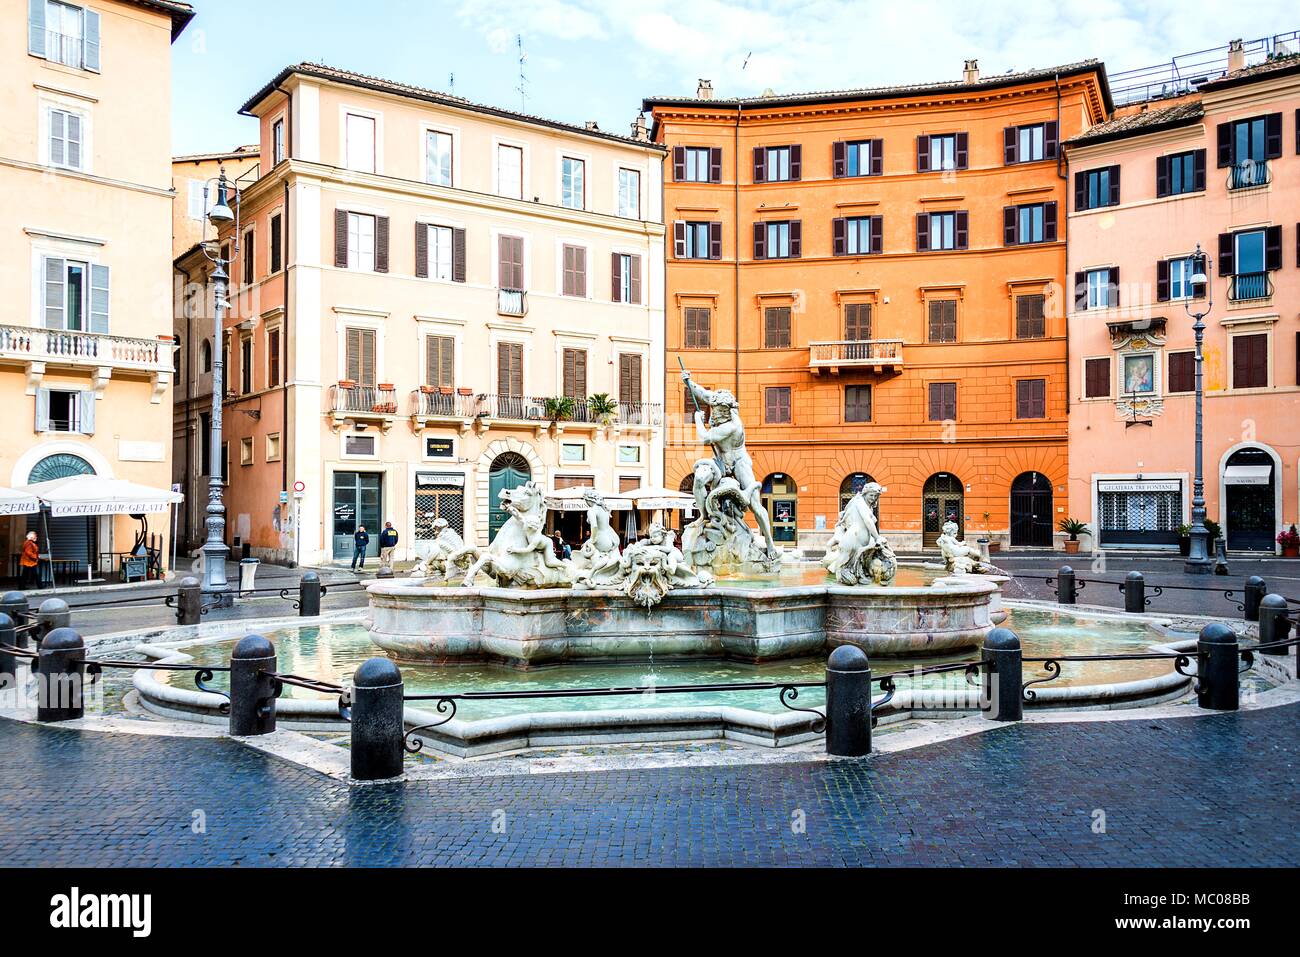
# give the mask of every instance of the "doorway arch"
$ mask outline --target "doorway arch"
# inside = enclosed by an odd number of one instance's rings
[[[510,516],[503,507],[500,498],[501,492],[519,487],[531,479],[531,468],[527,458],[516,452],[504,452],[496,457],[492,462],[489,469],[489,543]]]
[[[1236,551],[1275,552],[1275,541],[1280,472],[1277,458],[1271,451],[1257,445],[1245,445],[1225,455],[1221,475],[1222,503],[1221,507],[1223,531],[1227,548]]]
[[[1053,494],[1051,482],[1042,473],[1031,471],[1019,474],[1012,483],[1010,493],[1010,544],[1014,547],[1051,547],[1053,543]]]
[[[75,563],[74,577],[80,577],[89,568],[94,566],[98,552],[99,519],[89,516],[50,516],[48,507],[43,507],[42,512],[27,516],[26,531],[37,531],[42,553],[61,565]],[[29,485],[81,475],[97,475],[94,465],[81,456],[70,452],[56,452],[45,456],[33,465],[28,476]],[[54,572],[52,567],[41,571],[43,577]]]
[[[960,479],[951,473],[941,472],[931,476],[924,484],[922,508],[923,524],[923,548],[934,547],[946,521],[955,521],[958,526],[958,538],[964,537],[964,486]]]
[[[797,484],[793,478],[784,473],[771,473],[764,479],[761,489],[761,499],[763,507],[767,510],[772,526],[773,542],[794,544],[797,540]]]

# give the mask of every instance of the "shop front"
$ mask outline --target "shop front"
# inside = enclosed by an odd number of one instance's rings
[[[1129,479],[1096,479],[1096,525],[1099,531],[1099,544],[1104,548],[1138,548],[1177,549],[1179,540],[1179,528],[1184,522],[1184,482],[1181,478],[1151,479],[1133,477]]]

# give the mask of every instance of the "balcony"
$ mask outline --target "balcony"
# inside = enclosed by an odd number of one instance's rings
[[[330,387],[330,410],[335,431],[339,431],[350,419],[353,423],[378,422],[383,430],[387,431],[397,414],[396,388],[391,384],[359,385],[347,380]]]
[[[88,51],[98,53],[98,45],[86,41],[82,36],[65,34],[52,30],[46,30],[46,44],[45,57],[47,61],[64,65],[77,69],[85,69],[85,56]]]
[[[20,364],[24,367],[28,380],[27,393],[33,396],[48,368],[87,370],[92,373],[97,393],[101,394],[114,374],[150,378],[154,386],[152,402],[158,403],[171,381],[173,369],[173,339],[169,336],[150,339],[59,329],[5,325],[0,327],[0,363]]]
[[[877,373],[901,371],[903,365],[902,350],[904,339],[869,339],[863,340],[814,341],[809,343],[809,369],[815,375],[820,375],[823,368],[836,376],[843,369],[872,371]]]
[[[539,434],[550,428],[552,420],[560,433],[566,429],[594,431],[605,424],[619,432],[624,429],[648,429],[658,427],[662,422],[662,407],[659,403],[619,402],[616,414],[605,416],[599,415],[592,410],[586,398],[574,399],[574,409],[569,415],[554,420],[547,406],[547,397],[492,394],[480,394],[466,399],[473,403],[480,431],[498,425],[513,427],[524,425],[531,426]],[[433,396],[439,400],[453,397]]]
[[[1271,175],[1268,160],[1245,160],[1231,166],[1228,181],[1228,190],[1240,190],[1256,188],[1267,186],[1271,181]]]
[[[1273,293],[1273,289],[1267,272],[1239,273],[1231,277],[1228,296],[1230,302],[1246,302],[1270,299]]]
[[[499,315],[514,317],[523,317],[527,314],[528,308],[527,292],[525,290],[502,288],[498,290],[498,302],[497,311]]]

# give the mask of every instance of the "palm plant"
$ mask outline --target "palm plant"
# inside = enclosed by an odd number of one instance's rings
[[[545,414],[550,421],[554,423],[559,421],[571,419],[576,409],[575,400],[569,396],[547,397],[544,401]]]
[[[597,421],[607,425],[617,414],[619,404],[606,393],[595,393],[588,398],[588,411]]]
[[[1058,529],[1062,532],[1068,534],[1071,541],[1077,541],[1078,535],[1088,533],[1089,530],[1088,525],[1076,519],[1070,518],[1063,518],[1058,525]]]

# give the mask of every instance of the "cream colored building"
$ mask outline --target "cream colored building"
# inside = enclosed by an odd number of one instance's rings
[[[353,530],[365,523],[374,551],[382,522],[391,521],[401,537],[398,559],[442,517],[483,545],[503,518],[494,508],[498,490],[531,478],[550,490],[591,483],[604,492],[662,483],[663,296],[662,153],[638,128],[631,138],[514,113],[442,94],[309,63],[285,69],[244,106],[261,126],[261,179],[242,190],[232,279],[237,296],[227,330],[232,364],[224,426],[230,469],[227,503],[231,540],[251,541],[255,555],[308,564],[351,557]],[[559,517],[571,541],[583,534],[577,514]],[[573,412],[554,422],[554,397],[572,397]],[[588,399],[601,393],[615,403],[612,413],[599,414]]]
[[[164,489],[170,485],[171,380],[174,360],[171,336],[171,45],[195,13],[188,4],[158,0],[0,0],[0,233],[0,276],[4,313],[0,320],[0,395],[8,412],[0,452],[0,483],[11,487],[85,471]],[[117,575],[115,553],[130,550],[142,525],[131,518],[82,518],[50,520],[50,554],[65,577],[85,577],[87,564],[100,576]],[[30,519],[6,519],[5,544],[13,557]],[[161,516],[153,516],[148,527],[165,554],[170,531]]]
[[[172,231],[174,256],[179,258],[200,242],[204,235],[206,212],[211,209],[214,200],[212,182],[223,168],[229,178],[243,186],[255,180],[259,174],[260,144],[244,145],[225,152],[178,156],[172,160],[172,180],[176,195],[173,211]]]

